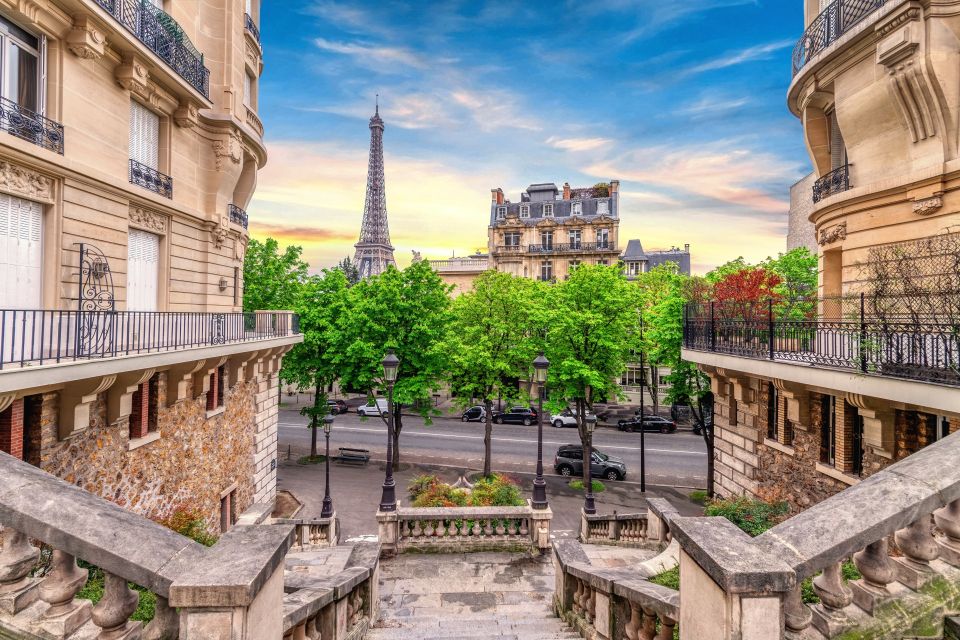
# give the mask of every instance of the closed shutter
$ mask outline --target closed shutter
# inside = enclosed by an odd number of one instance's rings
[[[127,310],[134,311],[157,311],[159,265],[159,236],[139,230],[131,229],[129,233],[128,242],[127,303]]]
[[[253,102],[251,98],[252,84],[252,79],[249,73],[244,73],[244,105],[248,107],[252,107]]]
[[[827,7],[834,0],[819,0],[819,8],[820,12],[824,11]]]
[[[0,193],[0,307],[8,309],[41,309],[42,271],[42,204]]]
[[[153,169],[159,169],[159,117],[136,101],[131,100],[130,117],[130,158]]]
[[[831,162],[831,169],[836,169],[846,164],[846,152],[845,147],[838,123],[836,111],[831,111],[829,118],[830,134]]]

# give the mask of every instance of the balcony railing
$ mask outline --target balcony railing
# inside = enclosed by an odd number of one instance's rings
[[[617,252],[618,250],[614,243],[608,242],[582,242],[578,243],[560,243],[525,245],[500,245],[496,247],[497,252],[520,252],[534,254],[548,254],[604,251]]]
[[[824,175],[814,183],[812,190],[814,203],[818,203],[822,200],[832,195],[843,192],[851,188],[849,174],[850,164],[846,164]]]
[[[234,204],[228,204],[228,211],[230,222],[240,225],[246,230],[248,227],[248,216],[246,211]]]
[[[259,30],[253,19],[250,15],[245,13],[244,16],[245,28],[259,45],[261,43]]]
[[[129,180],[131,183],[142,187],[152,191],[162,196],[172,199],[173,193],[173,187],[172,178],[154,169],[135,160],[130,160]]]
[[[816,55],[828,47],[868,15],[885,4],[887,0],[834,0],[816,17],[795,46],[793,52],[793,74],[795,75]]]
[[[264,134],[264,127],[262,122],[253,109],[248,106],[245,106],[246,121],[256,132],[262,138]]]
[[[58,310],[0,310],[0,367],[37,365],[142,354],[277,338],[299,334],[299,317],[289,312],[222,313],[188,312],[92,311]]]
[[[0,98],[0,128],[15,136],[61,155],[64,153],[64,132],[63,125],[47,118],[8,99]]]
[[[960,320],[955,295],[893,298],[859,296],[802,301],[790,304],[782,302],[715,302],[686,305],[683,338],[686,349],[729,354],[746,358],[789,362],[845,370],[854,370],[869,375],[922,381],[960,387]]]
[[[209,98],[209,71],[204,65],[204,57],[196,48],[178,23],[166,12],[143,0],[96,0],[97,3],[174,70],[178,74],[205,97]]]

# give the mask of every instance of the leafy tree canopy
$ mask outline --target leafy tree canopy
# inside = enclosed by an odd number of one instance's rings
[[[259,310],[292,310],[297,302],[301,285],[305,282],[308,276],[308,266],[301,256],[303,247],[291,245],[280,251],[279,244],[274,238],[267,238],[264,242],[251,238],[247,247],[244,263],[243,309],[247,312]]]

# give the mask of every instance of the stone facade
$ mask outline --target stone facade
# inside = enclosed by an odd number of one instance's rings
[[[787,251],[801,247],[805,247],[813,254],[818,254],[818,246],[815,225],[810,221],[809,217],[814,208],[811,198],[812,188],[817,176],[811,173],[790,187],[790,205],[786,245]]]

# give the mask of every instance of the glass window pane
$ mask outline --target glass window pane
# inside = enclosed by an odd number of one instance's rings
[[[34,111],[38,111],[38,81],[37,77],[38,67],[37,57],[13,44],[8,48],[10,59],[7,65],[8,83],[11,93],[8,98],[13,100],[23,107]]]

